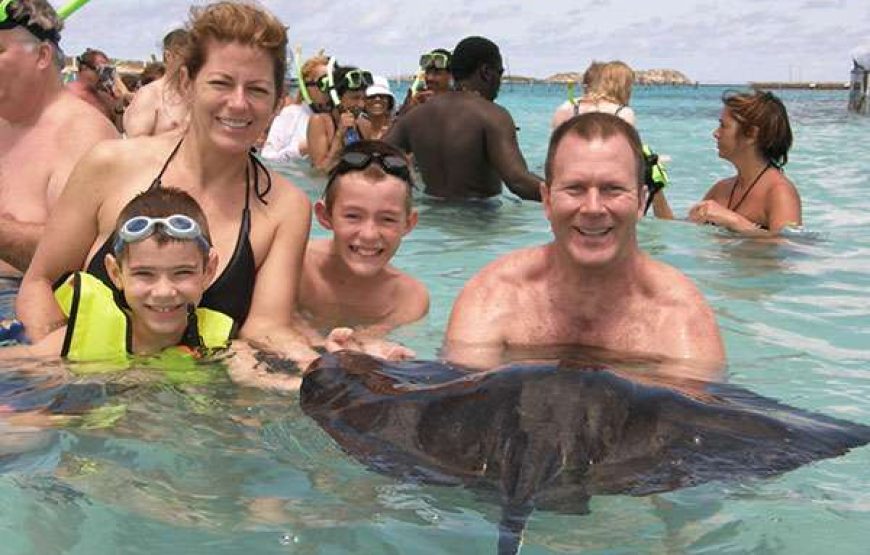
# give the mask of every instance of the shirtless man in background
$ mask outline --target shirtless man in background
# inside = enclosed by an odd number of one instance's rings
[[[50,211],[77,160],[97,142],[119,136],[110,121],[96,109],[65,90],[61,82],[62,53],[58,45],[62,23],[47,0],[17,0],[3,7],[0,16],[0,317],[9,317],[22,273],[28,266]]]
[[[163,59],[166,69],[165,75],[139,89],[124,114],[124,129],[127,137],[150,136],[178,129],[186,123],[188,114],[187,105],[179,96],[173,86],[167,86],[177,68],[178,52],[185,47],[188,37],[187,31],[178,28],[167,34],[163,40]]]
[[[483,199],[499,195],[502,191],[502,181],[514,193],[524,199],[540,200],[540,178],[529,171],[518,144],[515,124],[509,112],[493,102],[498,93],[504,69],[500,52],[496,45],[484,37],[467,37],[455,47],[450,65],[457,89],[432,97],[398,119],[383,140],[414,154],[422,175],[426,194],[447,199]]]

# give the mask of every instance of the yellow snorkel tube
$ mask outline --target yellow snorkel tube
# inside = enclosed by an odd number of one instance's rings
[[[303,63],[301,45],[297,45],[292,51],[293,61],[295,68],[295,72],[300,93],[302,98],[306,105],[311,106],[313,102],[308,92],[304,79],[302,68]]]
[[[413,98],[418,94],[420,86],[423,81],[425,77],[425,71],[421,66],[417,72],[414,80],[411,86],[411,94]]]
[[[569,103],[573,105],[575,104],[575,83],[573,80],[569,80],[567,84],[567,95]]]
[[[90,1],[88,0],[72,0],[57,10],[57,13],[60,19],[64,20],[82,7]]]

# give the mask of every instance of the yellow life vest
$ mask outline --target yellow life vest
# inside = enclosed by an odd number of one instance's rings
[[[61,356],[73,361],[98,361],[125,360],[131,354],[132,334],[128,313],[120,308],[114,298],[113,291],[97,278],[85,272],[74,272],[55,289],[55,296],[68,320]],[[218,349],[227,346],[235,331],[234,321],[228,315],[206,308],[196,308],[196,325],[185,332],[182,344],[194,348]]]

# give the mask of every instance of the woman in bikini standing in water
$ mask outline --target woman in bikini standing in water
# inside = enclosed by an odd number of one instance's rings
[[[237,322],[240,337],[259,340],[302,363],[315,357],[296,332],[292,318],[296,305],[296,291],[310,225],[310,203],[306,195],[279,175],[267,170],[249,151],[268,124],[283,90],[287,38],[285,28],[272,14],[246,3],[220,2],[191,10],[190,39],[174,82],[180,94],[189,103],[190,121],[187,128],[178,133],[101,143],[80,161],[68,182],[24,280],[17,308],[31,339],[37,340],[65,321],[52,293],[52,284],[66,272],[86,268],[97,276],[105,277],[104,256],[118,211],[136,194],[151,187],[174,186],[192,195],[205,211],[220,260],[217,277],[203,296],[202,305],[228,314]],[[154,299],[155,312],[178,308],[160,305],[161,299]]]
[[[696,222],[715,224],[737,232],[756,234],[778,234],[785,226],[802,226],[801,201],[797,188],[785,177],[782,169],[788,159],[788,151],[792,144],[792,134],[786,110],[782,102],[773,93],[757,91],[752,93],[726,93],[723,97],[724,106],[719,119],[719,126],[713,134],[717,142],[718,155],[735,165],[738,175],[717,182],[708,192],[703,200],[690,209],[689,219]]]

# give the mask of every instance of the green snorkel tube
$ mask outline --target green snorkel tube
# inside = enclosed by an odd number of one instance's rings
[[[88,0],[72,0],[57,10],[57,14],[63,21],[90,1]]]
[[[425,76],[425,70],[421,67],[419,67],[411,86],[411,96],[414,97],[418,94],[420,86]]]
[[[292,52],[296,75],[300,93],[302,98],[306,105],[311,106],[313,102],[308,92],[307,87],[305,84],[302,69],[303,62],[302,61],[302,55],[301,46],[298,44]]]
[[[575,83],[573,80],[569,80],[567,84],[567,97],[570,104],[573,105],[576,103],[575,98]]]
[[[665,167],[658,154],[652,151],[648,145],[644,144],[642,150],[645,161],[645,169],[644,182],[648,189],[648,196],[644,212],[645,216],[652,204],[656,194],[664,189],[669,183],[669,178]]]

